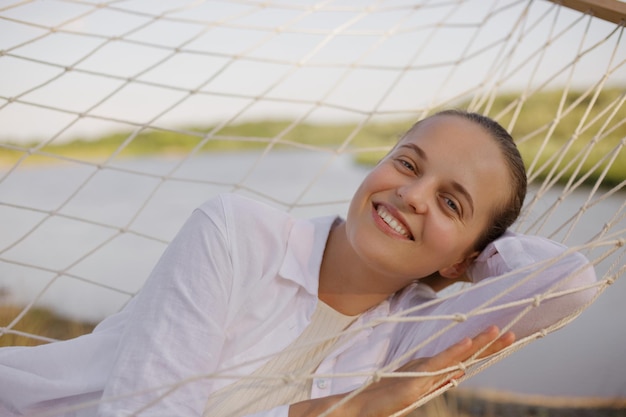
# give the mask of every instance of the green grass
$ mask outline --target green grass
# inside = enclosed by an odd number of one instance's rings
[[[591,97],[582,97],[581,92],[570,92],[564,105],[564,109],[572,108],[552,127],[552,122],[561,98],[562,91],[553,91],[538,93],[526,101],[511,131],[512,135],[516,140],[527,167],[532,168],[528,174],[539,179],[547,178],[552,170],[559,173],[559,182],[564,182],[577,172],[575,179],[590,172],[584,183],[594,183],[610,162],[610,158],[615,154],[615,159],[611,164],[602,183],[606,186],[613,186],[626,180],[626,150],[623,143],[626,137],[626,107],[622,106],[609,122],[607,126],[617,126],[611,131],[601,134],[586,156],[582,155],[587,149],[594,136],[608,120],[610,112],[601,113],[623,94],[622,89],[605,89],[597,98],[592,110],[584,116]],[[517,95],[512,94],[499,96],[494,102],[489,115],[506,114],[497,120],[507,128],[511,122],[513,111],[504,109],[513,107],[518,99]],[[385,153],[364,153],[358,156],[359,163],[372,164],[379,160]],[[549,141],[544,145],[545,138],[549,136]],[[582,121],[583,130],[578,128]],[[574,135],[579,130],[583,133]],[[575,101],[578,105],[572,106]]]
[[[528,168],[548,135],[550,140],[544,150],[537,158],[536,168],[532,170],[542,179],[552,170],[560,171],[565,167],[562,178],[570,178],[580,163],[580,172],[585,173],[590,172],[595,164],[606,158],[591,174],[587,182],[594,182],[609,162],[607,156],[613,155],[616,148],[621,147],[602,184],[609,185],[618,184],[626,179],[626,151],[622,143],[626,137],[626,107],[622,106],[609,122],[611,104],[623,95],[623,89],[604,89],[596,100],[592,110],[586,115],[585,113],[592,96],[582,97],[581,93],[570,93],[565,101],[564,109],[571,109],[553,127],[551,124],[561,96],[561,91],[544,92],[532,96],[525,104],[512,132],[513,136],[519,141],[519,147]],[[494,104],[494,115],[518,98],[513,95],[501,96]],[[605,124],[616,127],[611,131],[602,133],[599,137],[593,138]],[[590,142],[594,139],[598,141],[589,150],[588,156],[584,157],[580,152],[586,152]],[[511,116],[509,115],[499,120],[505,127],[510,122]],[[580,130],[581,134],[573,134]]]
[[[355,159],[358,163],[372,165],[384,155],[384,151],[365,152],[360,150],[367,148],[389,149],[414,120],[405,120],[383,123],[372,123],[359,128],[354,124],[301,124],[291,129],[290,121],[273,120],[242,123],[218,129],[214,126],[190,127],[175,132],[151,129],[147,129],[133,137],[129,132],[110,134],[95,140],[77,139],[67,143],[47,145],[27,157],[25,163],[39,163],[58,161],[57,156],[101,162],[115,154],[119,157],[130,157],[164,155],[185,155],[192,151],[200,153],[260,149],[271,145],[281,149],[294,149],[310,146],[322,147],[333,150],[346,148],[355,152]],[[597,132],[609,116],[599,114],[621,95],[623,90],[606,88],[598,97],[592,111],[585,117],[585,113],[590,97],[582,98],[556,125],[550,126],[561,99],[561,91],[538,92],[525,102],[512,132],[519,144],[520,150],[528,166],[537,159],[530,174],[544,179],[554,167],[559,172],[574,159],[574,164],[563,172],[563,178],[570,178],[581,159],[578,155],[593,138],[591,132]],[[601,138],[582,163],[582,173],[589,172],[596,163],[612,152],[626,136],[626,123]],[[490,115],[505,114],[497,120],[506,127],[509,125],[518,95],[506,94],[496,98],[489,111]],[[626,151],[621,149],[602,183],[609,185],[617,184],[626,179]],[[11,165],[24,156],[26,152],[4,148],[0,154],[0,164]],[[564,106],[566,110],[582,96],[580,92],[570,92]],[[615,126],[619,121],[626,120],[626,108],[621,107],[609,126]],[[585,182],[590,183],[597,179],[608,161],[604,161]],[[579,137],[573,135],[582,119],[589,125]],[[551,128],[550,140],[539,156],[535,158]],[[347,138],[352,138],[349,144],[344,143]],[[24,148],[35,148],[35,143]]]
[[[67,340],[91,332],[95,326],[94,324],[68,319],[58,315],[49,310],[40,308],[31,308],[19,321],[12,329],[23,333],[41,336],[58,340]],[[0,347],[7,346],[34,346],[42,344],[46,342],[39,339],[20,334],[7,333],[5,334],[0,334]],[[0,307],[0,327],[6,327],[20,314],[22,308],[16,306],[4,305]]]

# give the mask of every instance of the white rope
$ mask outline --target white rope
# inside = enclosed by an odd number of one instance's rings
[[[599,295],[624,274],[626,226],[625,178],[616,178],[614,172],[625,164],[626,49],[623,44],[624,27],[544,1],[461,0],[404,2],[373,0],[353,5],[332,0],[303,2],[239,0],[227,2],[181,0],[140,6],[124,0],[94,3],[77,0],[28,1],[0,5],[0,69],[5,79],[0,84],[0,228],[0,268],[0,295],[22,307],[8,323],[0,323],[0,341],[10,336],[28,337],[35,342],[53,342],[49,336],[21,330],[18,325],[64,280],[130,299],[134,292],[113,282],[102,282],[97,272],[77,267],[108,250],[121,250],[120,241],[129,235],[145,245],[164,247],[173,235],[145,227],[152,215],[179,225],[194,206],[177,207],[164,196],[172,188],[189,190],[184,194],[196,203],[224,190],[250,194],[289,211],[319,214],[340,211],[350,199],[350,192],[319,196],[316,192],[347,158],[391,148],[393,136],[367,144],[361,139],[383,123],[398,125],[392,136],[398,135],[412,122],[442,108],[459,106],[490,115],[512,131],[521,147],[533,146],[527,162],[531,193],[515,229],[556,239],[587,255],[598,272],[598,284],[562,291],[556,288],[530,298],[499,304],[498,299],[537,276],[537,271],[472,311],[421,317],[418,312],[444,300],[446,296],[365,326],[445,320],[450,324],[427,336],[413,350],[374,374],[369,380],[420,375],[392,373],[402,361],[464,321],[488,313],[519,308],[508,329],[546,300],[596,288]],[[107,174],[143,181],[140,200],[121,219],[75,210]],[[306,178],[287,182],[296,190],[290,196],[256,182],[273,157],[286,149],[322,158]],[[183,152],[178,151],[158,170],[126,162],[127,155],[149,134],[176,135],[192,144]],[[232,175],[222,175],[207,165],[193,174],[189,167],[205,158],[213,142],[254,145],[252,161]],[[96,229],[87,246],[65,247],[71,255],[54,264],[44,254],[28,253],[33,246],[53,252],[63,243],[40,241],[56,220],[77,228],[84,235]],[[108,127],[94,134],[121,133],[121,143],[96,157],[65,152],[58,146],[72,139],[92,136],[98,126]],[[568,324],[588,305],[568,317],[515,343],[509,350],[483,361],[473,359],[459,365],[468,378],[524,346]],[[342,124],[343,135],[335,141],[300,141],[301,132],[318,122]],[[559,100],[545,111],[546,121],[528,130],[524,124],[541,96],[554,91]],[[38,161],[51,161],[56,168],[81,168],[70,183],[41,186],[52,168]],[[284,123],[274,132],[234,130],[239,124],[272,119]],[[63,83],[69,98],[81,78],[93,80],[74,105],[67,97],[47,97]],[[29,293],[14,299],[11,286],[18,273],[23,282],[44,282]],[[314,378],[312,374],[250,376],[289,381]],[[412,410],[458,383],[454,380],[404,410]],[[236,367],[196,378],[239,378]],[[179,64],[190,57],[211,65],[201,71]],[[181,381],[175,386],[155,387],[161,399],[190,381]],[[124,101],[142,104],[136,113],[123,109]],[[342,378],[365,375],[346,373],[315,377]],[[47,49],[62,42],[64,46],[54,55]],[[114,55],[110,66],[93,64]],[[364,328],[342,332],[344,339]],[[142,103],[142,93],[158,98]],[[481,283],[455,293],[481,289]],[[147,52],[130,57],[125,51]],[[48,192],[56,196],[47,201],[42,196]],[[106,206],[104,196],[95,204]],[[511,94],[507,103],[498,99]],[[356,396],[366,385],[344,400]]]

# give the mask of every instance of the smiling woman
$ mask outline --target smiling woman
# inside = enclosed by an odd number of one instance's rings
[[[511,173],[505,156],[491,132],[472,120],[476,116],[460,112],[435,115],[419,123],[406,134],[385,158],[367,175],[351,201],[346,223],[339,226],[340,233],[330,233],[329,247],[335,249],[343,263],[352,259],[360,273],[344,271],[341,278],[333,276],[333,281],[358,277],[358,282],[351,282],[352,289],[367,285],[361,292],[377,293],[382,299],[405,286],[412,281],[438,272],[446,278],[458,279],[472,260],[486,244],[481,238],[486,235],[497,238],[516,218],[521,206],[509,207],[526,194],[525,182],[515,189],[512,179],[518,175]],[[515,216],[507,216],[508,225],[500,219],[500,212],[516,211]],[[335,235],[341,244],[334,248]],[[512,156],[522,161],[518,153]],[[338,266],[334,265],[329,270],[336,270]],[[525,177],[522,164],[521,176]]]
[[[2,298],[22,305],[0,329],[0,336],[23,334],[23,318],[36,307],[50,305],[103,320],[88,336],[37,347],[0,349],[0,415],[107,417],[287,415],[388,415],[419,405],[516,349],[572,320],[599,290],[624,274],[624,176],[618,176],[624,151],[624,28],[549,2],[460,0],[452,2],[390,0],[353,2],[306,0],[294,2],[256,0],[139,2],[131,0],[90,2],[9,1],[0,7],[1,51],[0,126],[17,133],[0,144],[4,167],[0,177],[0,286],[8,288]],[[505,129],[475,113],[434,113],[445,108],[461,108],[490,116],[513,134],[528,164],[530,195],[518,222],[504,232],[519,212],[524,195],[505,147],[514,147]],[[349,208],[349,200],[366,173],[358,167],[350,184],[345,171],[355,155],[385,154],[413,121],[422,119],[368,175]],[[554,372],[560,380],[532,388],[561,387],[564,379],[588,382],[592,373],[605,374],[584,355]],[[110,134],[95,154],[71,141]],[[564,346],[573,351],[582,331],[571,342],[538,356],[554,361]],[[522,378],[517,370],[498,378],[499,389]],[[604,279],[596,283],[589,263],[578,251],[590,257]],[[543,368],[536,357],[519,368]],[[539,238],[536,233],[568,244],[573,249]],[[159,158],[136,158],[158,148]],[[582,377],[561,375],[585,367]],[[224,153],[243,145],[248,152]],[[311,129],[319,121],[333,127]]]
[[[461,112],[446,112],[429,117],[410,130],[364,180],[353,197],[346,219],[335,216],[302,220],[254,201],[226,193],[210,200],[196,210],[166,250],[142,290],[121,312],[105,320],[91,334],[63,342],[31,348],[6,348],[0,351],[0,384],[14,388],[0,392],[0,403],[11,416],[43,412],[70,416],[75,406],[97,399],[89,408],[79,408],[81,416],[160,415],[216,416],[243,415],[305,417],[329,412],[334,416],[386,416],[403,410],[436,388],[462,376],[458,363],[492,354],[513,343],[515,335],[483,322],[478,332],[461,333],[456,341],[450,340],[429,359],[419,358],[403,362],[398,372],[417,372],[412,378],[371,381],[366,377],[391,361],[389,346],[401,344],[402,335],[388,326],[369,326],[420,304],[413,301],[429,287],[433,291],[467,278],[466,271],[481,250],[476,244],[494,224],[492,217],[526,191],[514,189],[508,158],[489,129],[476,122],[485,116]],[[299,372],[321,374],[314,386],[311,378],[285,385],[282,377]],[[346,374],[357,376],[329,386],[321,375]],[[270,381],[275,375],[283,375],[275,384]],[[210,375],[225,375],[221,378],[205,378]]]

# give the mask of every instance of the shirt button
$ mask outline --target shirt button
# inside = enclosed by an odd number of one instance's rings
[[[328,380],[326,379],[321,379],[317,380],[316,384],[319,389],[326,389],[328,386]]]

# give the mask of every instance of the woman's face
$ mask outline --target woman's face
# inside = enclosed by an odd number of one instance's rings
[[[411,133],[403,138],[396,146],[366,177],[354,195],[347,216],[346,229],[348,240],[360,258],[380,274],[399,281],[395,284],[400,286],[438,271],[443,276],[453,278],[464,271],[465,260],[473,254],[473,244],[486,227],[495,208],[505,204],[510,194],[510,175],[504,158],[495,140],[480,126],[459,116],[443,115],[425,120]]]

